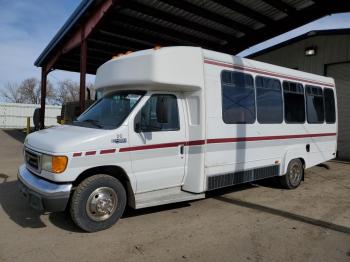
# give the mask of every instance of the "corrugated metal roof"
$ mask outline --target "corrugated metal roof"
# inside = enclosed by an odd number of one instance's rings
[[[112,6],[105,12],[101,14],[101,19],[94,27],[91,33],[87,36],[88,50],[88,62],[87,69],[88,73],[95,73],[98,66],[114,55],[121,52],[144,49],[157,45],[192,45],[228,53],[236,53],[257,43],[333,12],[350,11],[350,1],[335,0],[329,1],[319,0],[181,0],[114,0]],[[35,66],[44,66],[54,57],[58,58],[53,63],[52,69],[60,69],[74,71],[79,71],[80,57],[79,46],[71,46],[62,51],[62,47],[83,24],[90,19],[97,19],[91,14],[109,0],[83,0],[77,8],[35,62]]]

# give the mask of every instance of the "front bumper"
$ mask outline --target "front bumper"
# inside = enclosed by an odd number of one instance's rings
[[[34,208],[40,211],[57,212],[65,210],[67,206],[72,188],[72,184],[60,184],[48,181],[38,177],[34,175],[28,170],[24,164],[19,167],[18,174],[19,187],[20,191],[24,197],[28,200],[29,204]]]

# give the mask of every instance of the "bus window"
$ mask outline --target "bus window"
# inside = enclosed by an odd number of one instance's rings
[[[335,102],[334,93],[332,89],[326,88],[324,90],[324,95],[325,113],[325,117],[326,123],[335,123],[336,119],[335,110]]]
[[[257,119],[259,123],[282,123],[283,119],[283,106],[281,84],[278,79],[269,78],[260,76],[256,76],[256,85],[257,107]]]
[[[222,91],[222,114],[224,123],[229,124],[249,124],[255,122],[255,100],[254,83],[253,78],[251,75],[239,72],[226,71],[222,71],[221,77]]]
[[[315,86],[307,85],[305,86],[306,94],[306,103],[307,119],[308,123],[323,123],[324,121],[324,109],[323,92],[322,88]]]
[[[284,81],[283,84],[284,101],[285,121],[288,123],[304,123],[305,121],[305,109],[304,90],[303,85],[299,83]]]

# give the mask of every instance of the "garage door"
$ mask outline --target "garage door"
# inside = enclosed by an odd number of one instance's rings
[[[350,63],[341,63],[343,64],[327,65],[327,75],[332,77],[335,79],[337,96],[338,106],[338,155],[340,159],[346,160],[350,160]]]

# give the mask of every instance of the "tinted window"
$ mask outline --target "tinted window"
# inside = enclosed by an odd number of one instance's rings
[[[255,119],[255,98],[253,78],[251,75],[246,74],[238,72],[223,71],[221,75],[222,87],[222,107],[223,121],[228,124],[249,123],[254,123]]]
[[[281,85],[280,80],[258,76],[256,78],[256,84],[257,106],[257,118],[259,123],[281,123],[283,120],[283,106]]]
[[[335,102],[334,93],[332,89],[325,88],[324,91],[324,95],[325,113],[325,119],[327,123],[335,123],[336,118],[335,111]]]
[[[283,83],[284,102],[285,120],[288,123],[304,123],[305,121],[305,112],[304,89],[302,85],[303,84],[285,81]]]
[[[307,117],[308,123],[323,123],[324,121],[324,108],[323,91],[321,87],[307,85],[305,86],[306,92],[306,99]]]
[[[146,103],[141,110],[141,130],[145,132],[165,131],[180,130],[179,121],[179,117],[177,101],[176,96],[172,95],[153,95]]]

